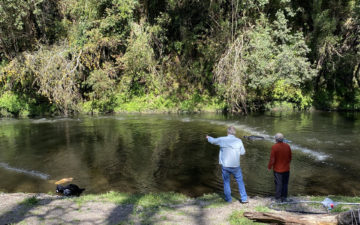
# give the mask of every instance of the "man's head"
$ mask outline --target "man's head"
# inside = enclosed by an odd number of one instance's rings
[[[229,126],[227,130],[228,135],[235,135],[236,133],[235,127],[233,126]]]
[[[275,136],[276,143],[277,142],[283,142],[284,138],[283,134],[281,133],[277,133]]]

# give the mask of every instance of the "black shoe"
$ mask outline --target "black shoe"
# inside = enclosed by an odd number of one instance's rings
[[[282,202],[288,203],[293,202],[293,200],[288,198],[284,198],[283,200],[282,198]]]
[[[240,202],[243,204],[248,204],[250,202],[247,200],[243,201]]]

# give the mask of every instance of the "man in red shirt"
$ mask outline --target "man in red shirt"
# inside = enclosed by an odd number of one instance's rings
[[[290,171],[290,164],[292,157],[291,149],[289,145],[283,142],[284,138],[283,134],[277,133],[275,136],[276,144],[272,145],[270,159],[268,164],[268,168],[270,171],[273,167],[274,173],[274,179],[276,188],[275,201],[287,201],[288,188],[288,184]]]

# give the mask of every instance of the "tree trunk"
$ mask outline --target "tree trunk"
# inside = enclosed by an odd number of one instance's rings
[[[262,222],[271,224],[292,225],[328,225],[335,225],[337,224],[337,220],[335,215],[320,214],[313,214],[301,215],[292,213],[284,212],[273,212],[269,213],[263,212],[244,212],[244,216],[249,219],[258,222]]]

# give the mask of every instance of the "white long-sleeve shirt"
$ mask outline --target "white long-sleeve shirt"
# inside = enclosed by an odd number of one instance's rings
[[[240,155],[244,155],[245,153],[245,149],[242,141],[238,138],[233,135],[228,135],[228,136],[216,138],[210,137],[208,137],[208,142],[220,146],[219,159],[219,164],[220,164],[225,167],[239,167],[240,165]]]

